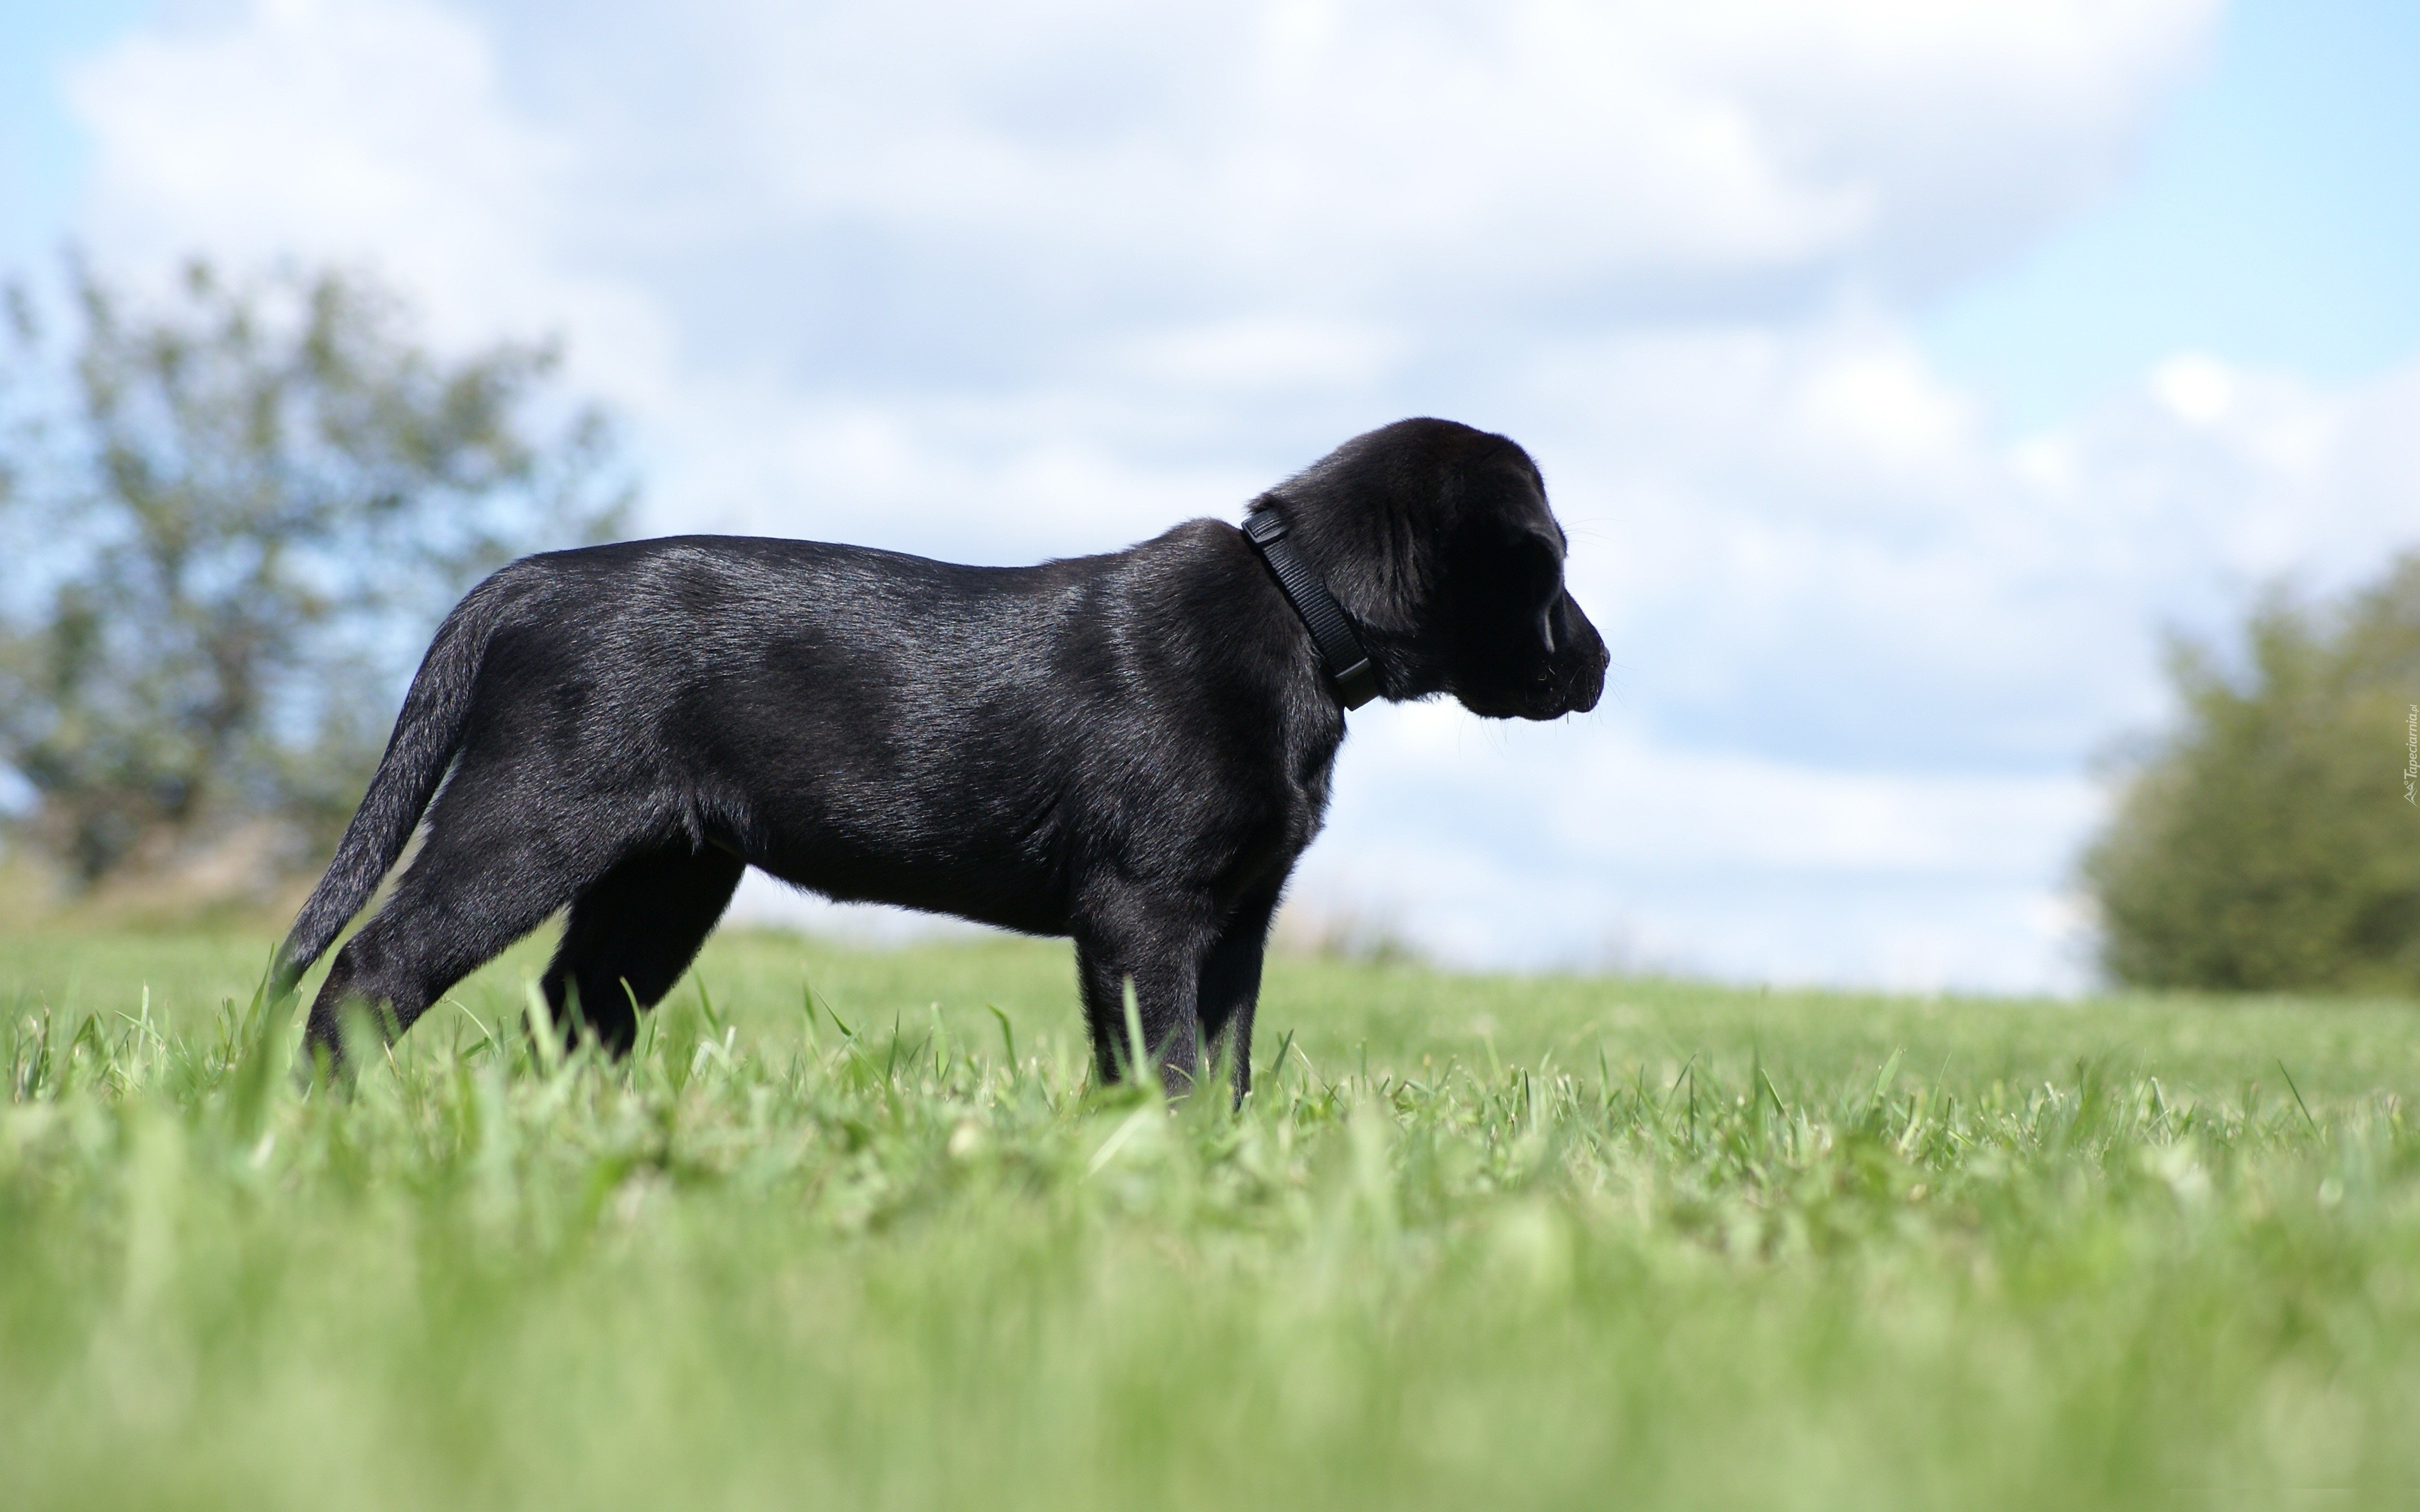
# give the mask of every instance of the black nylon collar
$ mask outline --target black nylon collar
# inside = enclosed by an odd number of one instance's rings
[[[1260,510],[1248,517],[1242,532],[1265,563],[1290,603],[1311,634],[1333,689],[1345,709],[1356,709],[1372,701],[1380,693],[1375,670],[1353,625],[1314,567],[1286,538],[1287,525],[1273,510]]]

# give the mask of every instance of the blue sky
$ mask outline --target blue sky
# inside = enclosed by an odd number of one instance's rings
[[[2087,981],[2089,930],[2071,866],[2106,804],[2095,754],[2164,717],[2159,627],[2219,628],[2281,574],[2320,591],[2366,577],[2420,538],[2420,22],[2409,5],[2217,6],[2210,0],[1711,0],[1691,8],[1466,0],[949,6],[927,0],[773,8],[714,0],[673,15],[634,0],[220,0],[189,8],[17,8],[0,21],[0,255],[23,267],[70,235],[134,279],[195,248],[239,262],[293,253],[365,263],[416,294],[441,341],[560,332],[577,380],[622,410],[649,475],[648,528],[765,531],[997,562],[1107,548],[1242,501],[1354,432],[1409,412],[1443,413],[1510,432],[1538,455],[1575,541],[1573,581],[1615,649],[1613,691],[1596,715],[1546,728],[1492,726],[1440,705],[1357,714],[1331,821],[1295,893],[1305,910],[1387,917],[1451,959],[1535,964],[1622,957],[1730,977],[2064,992]],[[806,907],[760,886],[743,903],[774,916]]]
[[[2135,169],[2113,186],[2107,202],[2014,255],[2010,265],[1949,292],[1924,316],[1924,336],[1946,368],[1989,393],[2004,424],[2023,428],[2063,421],[2176,350],[2195,347],[2327,380],[2355,378],[2408,358],[2420,345],[2420,6],[2385,0],[2257,1],[2227,8],[2208,64],[2154,123]]]
[[[0,204],[8,208],[0,222],[0,255],[13,270],[52,252],[70,228],[90,150],[86,135],[70,116],[61,88],[63,69],[77,59],[90,54],[140,21],[152,8],[147,5],[95,0],[76,5],[12,4],[0,13]]]

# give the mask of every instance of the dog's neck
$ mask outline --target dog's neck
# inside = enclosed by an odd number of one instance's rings
[[[1311,635],[1332,692],[1346,710],[1357,709],[1379,696],[1381,689],[1377,670],[1359,633],[1316,568],[1288,537],[1288,523],[1273,510],[1262,510],[1249,517],[1242,531]]]

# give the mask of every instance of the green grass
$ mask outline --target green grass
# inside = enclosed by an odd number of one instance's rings
[[[720,939],[626,1066],[554,1061],[513,1027],[536,954],[525,949],[466,986],[345,1099],[302,1094],[281,1068],[294,1032],[248,1036],[241,1016],[266,942],[101,937],[0,941],[9,1098],[0,1105],[0,1474],[8,1506],[1403,1506],[2010,1507],[2412,1504],[2420,1489],[2420,1015],[2404,1003],[2113,1000],[2073,1005],[1933,1001],[1277,963],[1262,1011],[1260,1092],[1245,1113],[1088,1088],[1064,949],[1003,941],[882,953],[742,934]]]

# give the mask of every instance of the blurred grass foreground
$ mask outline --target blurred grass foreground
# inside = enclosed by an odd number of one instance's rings
[[[742,933],[719,939],[623,1066],[557,1055],[519,1029],[529,949],[467,983],[346,1098],[302,1090],[287,1069],[297,1029],[244,1009],[266,942],[195,936],[0,940],[8,1098],[0,1111],[0,1453],[9,1506],[2220,1506],[2402,1503],[2420,1495],[2420,1026],[2403,1002],[2142,998],[2062,1006],[1770,994],[1668,983],[1454,977],[1401,965],[1273,962],[1254,1102],[1242,1112],[1088,1088],[1064,949],[999,941],[881,953]]]

